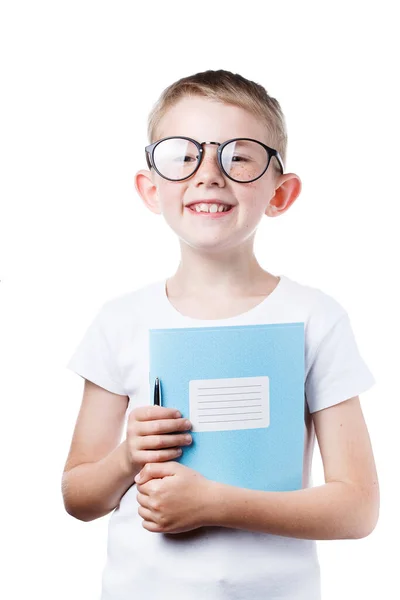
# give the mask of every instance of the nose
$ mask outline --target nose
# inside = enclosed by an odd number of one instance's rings
[[[217,149],[218,143],[214,142],[202,142],[203,150],[203,157],[200,165],[193,177],[193,183],[196,185],[202,184],[209,185],[216,185],[221,186],[225,185],[225,181],[224,176],[219,167],[217,156]],[[215,147],[206,146],[211,144]]]

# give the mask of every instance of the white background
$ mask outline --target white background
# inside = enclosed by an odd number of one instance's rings
[[[179,261],[179,244],[163,219],[147,210],[133,187],[134,172],[145,167],[146,117],[163,89],[183,76],[210,69],[227,69],[261,83],[281,104],[286,117],[289,139],[286,171],[298,173],[303,183],[302,194],[280,219],[263,219],[256,237],[255,253],[262,266],[274,274],[283,274],[333,295],[348,311],[361,353],[378,383],[360,398],[372,441],[381,485],[381,515],[375,531],[364,540],[318,541],[324,600],[398,597],[398,437],[399,419],[398,352],[399,162],[398,21],[395,17],[396,2],[171,2],[11,1],[2,2],[0,17],[1,95],[0,333],[1,355],[1,487],[3,567],[0,595],[8,600],[25,598],[90,600],[99,598],[101,573],[105,559],[108,516],[88,524],[76,520],[63,511],[61,478],[83,390],[83,380],[65,366],[99,307],[108,299],[174,273]],[[314,484],[323,483],[319,451],[316,445]]]

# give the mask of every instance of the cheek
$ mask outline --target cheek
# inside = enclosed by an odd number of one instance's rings
[[[260,185],[260,182],[256,181],[251,183],[247,184],[245,189],[241,190],[240,194],[239,196],[239,191],[237,197],[239,202],[250,209],[254,209],[259,208],[267,204],[270,193],[271,195],[271,191],[266,185]]]
[[[175,183],[164,180],[158,187],[158,194],[162,207],[169,211],[174,209],[180,211],[184,202],[185,187],[180,183]]]
[[[239,190],[236,195],[237,200],[239,204],[243,210],[254,210],[260,202],[260,200],[262,197],[262,192],[256,184],[257,182],[246,184],[245,189]]]

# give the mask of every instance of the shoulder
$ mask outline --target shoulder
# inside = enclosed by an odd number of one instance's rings
[[[112,297],[104,302],[101,309],[105,315],[112,316],[119,316],[123,319],[127,316],[135,313],[139,314],[151,310],[153,303],[157,298],[157,294],[162,284],[161,280],[147,284],[139,288],[129,291],[117,296]]]
[[[343,317],[347,315],[347,312],[343,306],[334,296],[318,287],[312,285],[301,283],[285,276],[285,280],[287,293],[291,300],[304,316],[305,328],[305,332],[311,332],[317,337],[322,336],[337,322]]]
[[[339,340],[350,342],[352,337],[351,324],[347,312],[341,303],[331,294],[316,286],[305,284],[286,278],[286,284],[285,289],[290,300],[295,306],[294,313],[304,324],[305,352],[305,366],[307,375],[323,343],[329,350],[327,341],[331,340],[331,346],[337,344]]]
[[[152,313],[156,308],[156,304],[162,281],[155,281],[141,287],[110,298],[103,303],[98,312],[97,318],[105,331],[109,331],[117,332],[140,325],[146,319],[147,315]]]

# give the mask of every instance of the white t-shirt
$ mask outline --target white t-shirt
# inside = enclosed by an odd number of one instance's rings
[[[162,280],[104,302],[66,367],[113,393],[129,396],[124,435],[125,440],[127,418],[133,407],[152,404],[149,381],[148,330],[155,328],[200,327],[303,322],[305,335],[305,433],[303,487],[312,487],[311,472],[315,433],[310,414],[358,395],[375,384],[374,378],[360,355],[347,313],[337,301],[317,288],[301,284],[281,274],[277,287],[261,303],[244,313],[230,318],[207,320],[184,316],[174,308],[166,294],[166,281]],[[320,600],[320,571],[315,541],[221,527],[206,527],[179,534],[165,534],[149,532],[142,527],[142,519],[138,514],[135,483],[127,491],[109,519],[107,559],[103,574],[102,600],[132,600],[136,598],[187,600]]]

